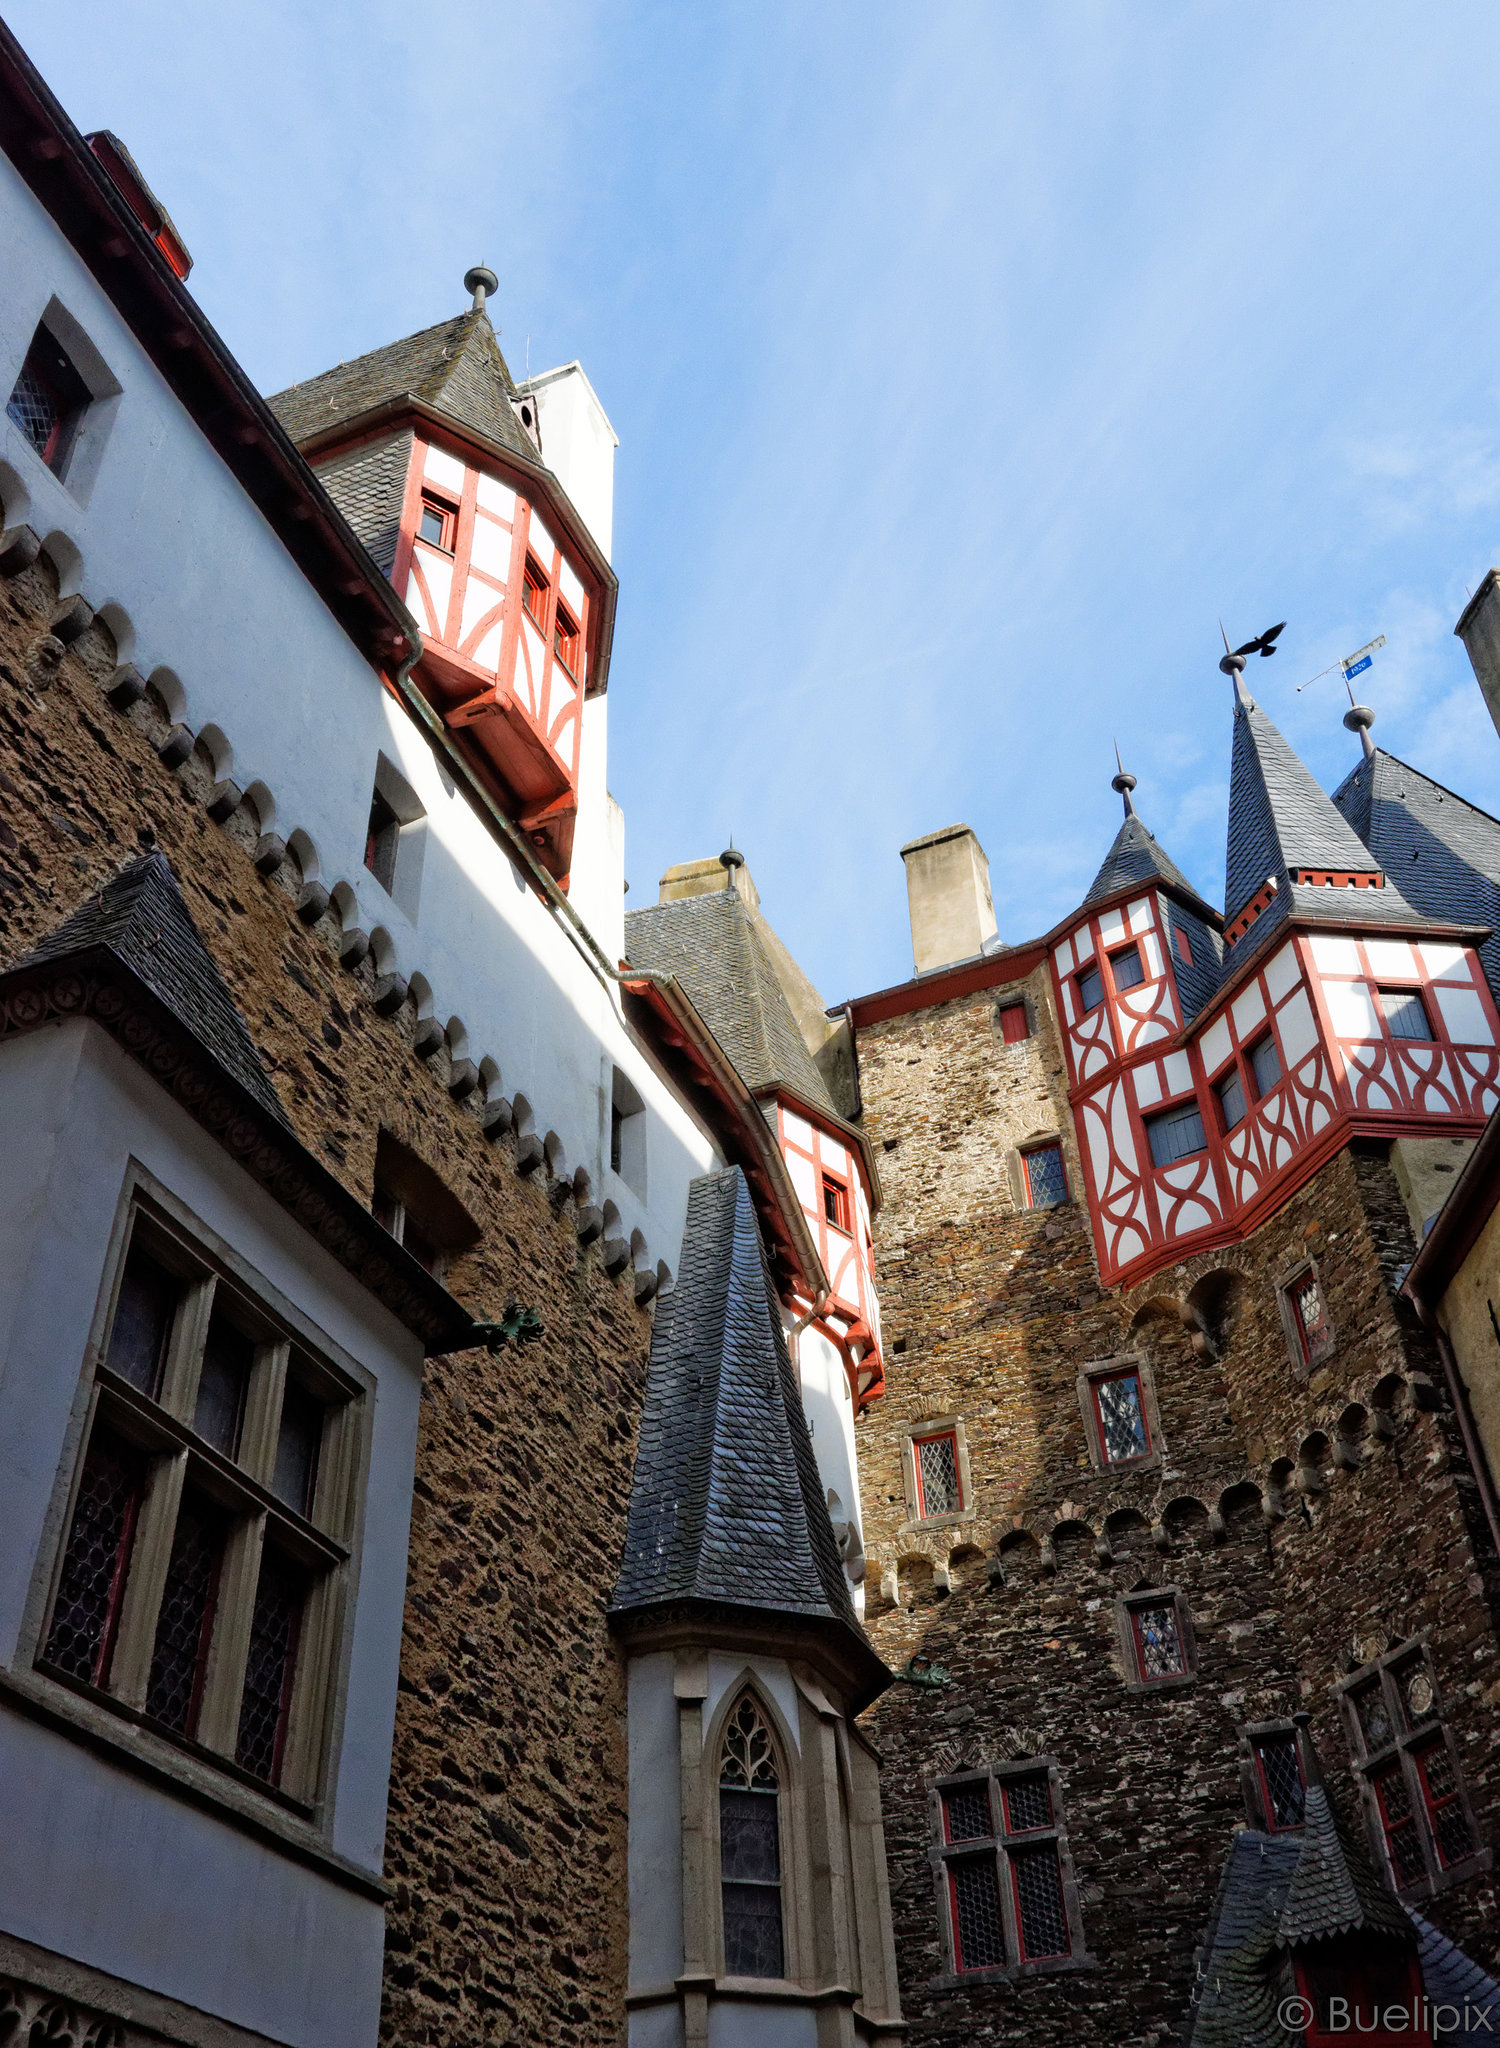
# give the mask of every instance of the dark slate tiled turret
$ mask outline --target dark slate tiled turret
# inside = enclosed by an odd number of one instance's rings
[[[826,1620],[858,1634],[849,1587],[834,1538],[746,1178],[737,1166],[692,1182],[677,1286],[658,1303],[625,1548],[612,1611],[691,1600]]]
[[[286,1126],[287,1117],[263,1068],[243,1018],[196,927],[166,856],[159,849],[128,862],[16,966],[24,968],[106,950],[122,962],[267,1113]]]

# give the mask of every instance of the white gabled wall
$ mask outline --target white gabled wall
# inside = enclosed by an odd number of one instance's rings
[[[611,556],[614,453],[619,440],[581,364],[576,361],[532,377],[519,388],[533,396],[537,407],[543,460],[555,473],[607,559]]]

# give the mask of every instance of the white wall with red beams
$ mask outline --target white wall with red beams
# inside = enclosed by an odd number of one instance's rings
[[[500,707],[519,709],[551,763],[556,786],[536,796],[535,813],[523,811],[521,823],[539,823],[544,811],[576,808],[584,730],[583,711],[598,595],[582,559],[556,537],[540,510],[499,463],[418,434],[413,439],[392,578],[422,631],[429,656],[441,649],[441,694],[450,726],[481,720]],[[556,653],[554,630],[560,605],[578,628],[579,654],[573,674]],[[424,541],[419,532],[424,499],[448,514],[451,548]],[[524,603],[528,556],[547,581],[543,617],[539,623]]]
[[[817,1124],[806,1114],[778,1102],[778,1133],[791,1180],[815,1238],[832,1295],[821,1321],[845,1355],[852,1393],[861,1405],[882,1389],[879,1305],[875,1287],[870,1195],[859,1150],[840,1135]],[[845,1189],[851,1228],[845,1231],[827,1220],[824,1199],[825,1177]]]
[[[1227,996],[1186,1033],[1170,958],[1167,906],[1160,891],[1151,891],[1084,916],[1051,950],[1054,992],[1069,1064],[1070,1094],[1102,1278],[1109,1284],[1130,1284],[1200,1248],[1242,1238],[1354,1134],[1477,1134],[1500,1098],[1500,1022],[1473,948],[1441,940],[1294,930]],[[1165,1167],[1154,1167],[1144,1120],[1160,1110],[1191,1103],[1202,1117],[1206,1149]],[[1430,1043],[1397,1039],[1383,1017],[1377,990],[1420,991],[1435,1037]],[[1246,1050],[1269,1029],[1274,1036],[1282,1077],[1259,1098]],[[1226,1133],[1216,1087],[1238,1065],[1248,1113]],[[1146,977],[1137,986],[1117,992],[1108,956],[1135,942]],[[1105,1001],[1088,1014],[1082,1008],[1077,975],[1093,963],[1102,971]]]

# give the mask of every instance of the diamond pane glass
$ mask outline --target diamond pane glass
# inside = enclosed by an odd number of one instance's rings
[[[1309,1363],[1314,1362],[1329,1348],[1331,1339],[1320,1289],[1316,1277],[1309,1275],[1293,1287],[1292,1299],[1305,1357]]]
[[[1267,1737],[1255,1746],[1262,1775],[1270,1824],[1275,1829],[1298,1828],[1304,1823],[1305,1791],[1294,1736]]]
[[[781,1893],[778,1886],[726,1882],[722,1887],[726,1975],[756,1978],[780,1978],[784,1971],[782,1933]]]
[[[45,458],[49,445],[61,420],[61,410],[52,392],[28,365],[22,369],[7,405],[7,415],[25,436],[37,453]]]
[[[943,1804],[946,1840],[952,1843],[988,1838],[993,1832],[988,1786],[982,1782],[956,1788],[943,1794]]]
[[[201,1368],[193,1426],[199,1435],[229,1458],[235,1457],[254,1350],[251,1340],[217,1314],[211,1320]]]
[[[1274,1038],[1268,1034],[1256,1043],[1249,1055],[1258,1093],[1263,1097],[1275,1086],[1281,1077],[1280,1063]]]
[[[1445,1867],[1468,1857],[1474,1850],[1474,1838],[1460,1800],[1457,1776],[1452,1759],[1445,1745],[1440,1743],[1420,1753],[1418,1761],[1440,1860]]]
[[[1161,1169],[1207,1148],[1202,1119],[1196,1104],[1184,1104],[1146,1120],[1146,1128],[1154,1165]]]
[[[1143,983],[1145,976],[1138,947],[1132,946],[1126,950],[1111,957],[1111,963],[1116,989],[1122,992]]]
[[[1003,1788],[1007,1833],[1020,1833],[1051,1825],[1053,1817],[1050,1785],[1045,1773],[1036,1776],[1006,1781]]]
[[[1398,1884],[1409,1883],[1425,1875],[1425,1864],[1416,1824],[1400,1765],[1396,1764],[1381,1773],[1375,1783],[1385,1834]]]
[[[138,1454],[107,1432],[96,1428],[86,1459],[67,1545],[53,1618],[43,1655],[43,1661],[77,1679],[96,1684],[104,1684],[140,1496],[142,1472]]]
[[[1149,1439],[1146,1427],[1138,1373],[1129,1373],[1095,1381],[1095,1393],[1101,1425],[1104,1454],[1107,1461],[1116,1462],[1143,1456],[1149,1451]]]
[[[1166,1605],[1131,1610],[1142,1677],[1149,1679],[1181,1674],[1186,1669],[1174,1605]]]
[[[181,1283],[142,1251],[132,1250],[122,1276],[105,1361],[107,1367],[152,1398],[156,1395]]]
[[[1436,1708],[1435,1688],[1425,1663],[1419,1660],[1402,1668],[1396,1678],[1408,1727],[1415,1729],[1434,1717]]]
[[[1063,1202],[1067,1196],[1066,1181],[1061,1150],[1058,1145],[1040,1147],[1025,1154],[1025,1166],[1030,1206],[1035,1209],[1051,1207]]]
[[[1404,1040],[1431,1041],[1432,1032],[1421,997],[1412,991],[1381,991],[1379,997],[1383,1013],[1393,1036]]]
[[[956,1968],[962,1971],[1004,1966],[1006,1960],[996,1864],[993,1855],[955,1861],[948,1866],[954,1921]]]
[[[1355,1695],[1355,1708],[1367,1752],[1372,1752],[1384,1746],[1392,1740],[1393,1729],[1381,1686],[1378,1681]]]
[[[217,1518],[197,1502],[186,1496],[179,1512],[159,1616],[146,1699],[146,1713],[182,1734],[194,1733],[212,1624],[222,1548],[222,1531]]]
[[[278,1782],[294,1673],[304,1585],[293,1568],[269,1549],[263,1555],[252,1621],[251,1636],[235,1758],[242,1768],[270,1782]]]
[[[1012,1852],[1011,1858],[1023,1959],[1067,1955],[1070,1945],[1056,1847],[1050,1843]]]
[[[956,1440],[951,1434],[919,1441],[916,1445],[919,1465],[922,1514],[928,1516],[960,1511],[962,1504],[956,1456]]]

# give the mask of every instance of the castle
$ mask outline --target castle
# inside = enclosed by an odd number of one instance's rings
[[[0,1124],[8,1138],[0,1278],[0,2039],[104,2046],[846,2048],[863,2043],[1324,2048],[1352,2032],[1392,2048],[1480,2038],[1500,2025],[1494,1845],[1500,1837],[1500,1335],[1488,1224],[1500,1183],[1500,824],[1373,743],[1369,710],[1350,710],[1359,759],[1329,797],[1254,696],[1268,635],[1220,662],[1232,776],[1224,905],[1203,900],[1151,834],[1121,768],[1122,823],[1082,904],[1048,933],[1001,941],[978,837],[958,824],[904,847],[915,973],[829,1008],[775,933],[743,854],[685,861],[627,916],[623,819],[607,788],[614,429],[581,364],[514,381],[489,315],[498,278],[476,266],[452,318],[265,399],[187,292],[190,253],[122,142],[82,135],[0,25],[0,197],[9,262],[0,308]],[[1483,688],[1500,703],[1500,581],[1491,574],[1458,624]]]

